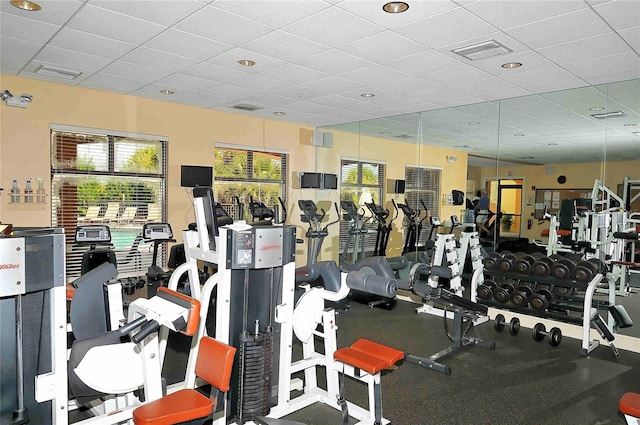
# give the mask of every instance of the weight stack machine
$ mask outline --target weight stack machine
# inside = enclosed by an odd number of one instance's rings
[[[0,237],[0,424],[67,424],[66,329],[65,258],[65,239],[63,229],[16,229],[12,237]]]

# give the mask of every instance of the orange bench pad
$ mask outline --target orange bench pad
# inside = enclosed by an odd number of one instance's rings
[[[637,393],[627,392],[622,397],[619,402],[619,410],[624,414],[639,418],[640,418],[640,394]]]
[[[570,236],[571,232],[570,230],[558,229],[556,233],[560,236]],[[541,232],[541,236],[544,237],[548,237],[549,235],[549,229],[543,229]]]
[[[344,348],[337,350],[334,354],[334,358],[337,360],[363,370],[372,375],[392,366],[398,361],[404,358],[404,352],[363,338],[361,338],[349,347]]]
[[[206,417],[212,412],[213,404],[211,400],[198,392],[190,389],[183,389],[148,404],[143,405],[134,410],[133,415],[133,420],[136,425],[171,425],[196,419]]]

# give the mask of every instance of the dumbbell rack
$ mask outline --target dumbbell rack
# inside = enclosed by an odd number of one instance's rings
[[[594,303],[593,295],[605,276],[598,272],[588,283],[578,282],[572,279],[560,280],[552,278],[545,278],[495,270],[485,270],[484,274],[489,276],[505,278],[519,281],[566,288],[575,288],[580,291],[584,290],[584,297],[570,297],[562,298],[566,303],[550,302],[552,306],[562,307],[567,311],[566,315],[559,312],[535,310],[530,308],[517,306],[507,303],[503,304],[490,300],[473,300],[487,306],[512,312],[582,326],[582,339],[581,354],[585,356],[599,346],[599,340],[590,340],[591,314]],[[609,289],[609,299],[605,306],[615,305],[615,282],[608,281]],[[472,294],[476,294],[479,280],[472,280],[473,289]],[[614,322],[613,317],[608,313],[608,322],[609,328],[613,328]],[[569,316],[568,311],[572,311],[579,312],[580,316]]]

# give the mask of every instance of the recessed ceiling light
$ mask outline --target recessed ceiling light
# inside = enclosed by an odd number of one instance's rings
[[[11,5],[17,8],[27,11],[37,11],[41,9],[41,6],[36,3],[26,0],[11,0]]]
[[[516,137],[524,137],[525,135],[526,134],[518,133],[513,135]]]
[[[632,132],[633,135],[640,136],[640,132]]]
[[[277,111],[273,113],[274,115],[278,116],[282,116],[286,115],[286,113],[282,111]]]
[[[480,122],[468,122],[469,125],[480,125]]]
[[[243,60],[239,60],[236,62],[242,66],[253,66],[257,63],[254,61],[245,59]]]
[[[503,67],[501,68],[510,69],[518,68],[522,66],[522,63],[516,62],[508,62],[501,65]]]
[[[591,111],[600,111],[606,109],[603,107],[593,107],[588,109]]]
[[[160,94],[161,93],[165,95],[171,95],[175,93],[174,91],[165,89],[166,90],[160,90]]]
[[[388,2],[390,3],[386,3],[383,7],[383,10],[388,13],[400,13],[404,12],[408,10],[409,6],[407,3],[403,2]]]
[[[373,97],[376,95],[372,93],[363,93],[359,96],[367,98]]]
[[[628,127],[634,127],[638,125],[634,123],[629,123],[627,124],[623,124],[623,126]]]

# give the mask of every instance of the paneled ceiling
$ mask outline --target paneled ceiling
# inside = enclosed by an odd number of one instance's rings
[[[14,8],[8,0],[0,1],[0,69],[2,73],[196,106],[315,126],[325,126],[374,119],[640,78],[640,2],[635,0],[507,0],[434,0],[410,1],[407,12],[391,15],[382,10],[385,1],[337,0],[262,1],[244,0],[40,0],[41,10],[33,13]],[[471,61],[451,51],[491,40],[497,41],[512,51],[507,54]],[[71,80],[35,73],[42,65],[81,73]],[[572,105],[563,105],[562,112],[537,103],[527,107],[545,111],[546,117],[572,109]],[[514,103],[508,110],[515,120],[528,113]],[[507,62],[522,62],[520,68],[506,69],[500,66]],[[238,60],[256,61],[253,67],[240,66]],[[237,106],[260,108],[253,111],[237,110]],[[494,131],[490,128],[474,128],[477,133]],[[472,147],[472,141],[458,141]]]

